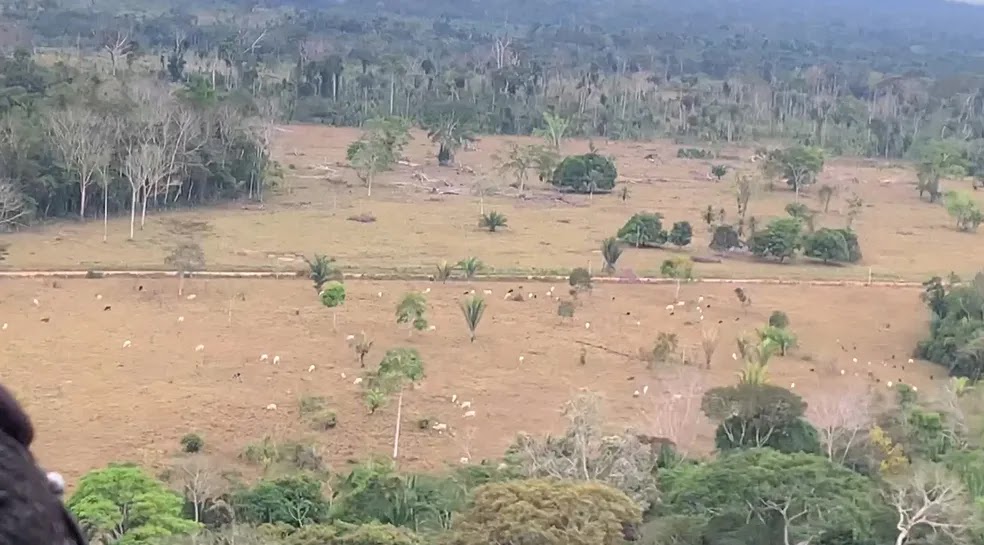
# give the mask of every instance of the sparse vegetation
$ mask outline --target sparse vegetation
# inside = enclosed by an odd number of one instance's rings
[[[482,228],[486,229],[490,232],[495,232],[507,225],[507,220],[506,216],[496,211],[490,211],[481,215],[479,226]]]
[[[325,284],[330,281],[335,280],[340,280],[341,276],[335,265],[335,259],[321,254],[317,254],[311,259],[305,257],[304,260],[308,267],[308,278],[312,281],[315,291],[320,294]]]
[[[182,449],[185,453],[197,453],[202,451],[204,447],[204,441],[201,436],[195,433],[190,433],[183,436],[180,441]]]
[[[604,262],[604,271],[609,274],[615,273],[617,263],[622,254],[622,249],[617,239],[613,238],[608,238],[602,241],[601,252]]]
[[[435,280],[439,281],[442,283],[446,283],[448,279],[450,279],[452,275],[454,270],[454,266],[450,265],[445,259],[441,263],[436,266]]]
[[[970,195],[954,191],[948,191],[944,197],[944,204],[948,212],[956,221],[956,226],[958,230],[968,232],[976,231],[984,220],[984,214]]]
[[[457,266],[461,269],[464,274],[466,279],[472,279],[485,268],[484,264],[476,257],[469,257],[458,262]]]
[[[412,335],[413,330],[422,331],[428,328],[428,323],[426,317],[426,299],[424,295],[418,292],[409,292],[403,296],[397,306],[396,313],[397,324],[409,324],[408,336]]]
[[[486,304],[483,298],[474,296],[467,299],[461,303],[461,310],[470,334],[470,342],[475,342],[476,332],[486,309]]]

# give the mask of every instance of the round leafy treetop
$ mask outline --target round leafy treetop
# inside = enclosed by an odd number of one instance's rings
[[[337,281],[331,281],[326,284],[320,294],[322,304],[327,307],[332,308],[342,305],[344,303],[346,295],[345,288],[343,284]]]
[[[554,171],[551,182],[555,187],[581,193],[609,192],[614,188],[617,171],[613,162],[609,159],[596,153],[583,154],[566,157]]]

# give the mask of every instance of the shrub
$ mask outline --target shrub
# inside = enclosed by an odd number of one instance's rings
[[[782,311],[773,311],[771,314],[768,322],[769,326],[782,329],[789,327],[790,321],[786,313]]]
[[[469,257],[458,262],[457,267],[461,268],[467,279],[471,279],[485,268],[485,265],[476,257]]]
[[[343,304],[346,297],[346,293],[344,285],[337,281],[331,281],[326,284],[320,294],[321,301],[324,306],[331,308],[337,307]]]
[[[954,191],[948,191],[944,197],[944,204],[949,214],[956,220],[958,230],[968,232],[976,230],[984,220],[984,213],[982,213],[975,201],[968,194]]]
[[[187,453],[199,453],[204,447],[204,441],[201,436],[195,433],[190,433],[183,436],[180,441],[183,451]]]
[[[930,309],[930,337],[918,344],[916,351],[917,356],[946,366],[952,376],[966,377],[974,381],[984,377],[984,271],[976,275],[972,283],[959,285],[945,282],[938,276],[924,283],[922,299]]]
[[[677,354],[679,341],[676,334],[663,332],[659,332],[652,348],[647,351],[641,351],[642,359],[647,362],[647,367],[651,369],[656,365],[669,362]]]
[[[490,211],[490,212],[483,214],[480,219],[479,226],[486,229],[490,232],[495,232],[499,228],[505,227],[507,224],[507,220],[506,216],[495,211]]]
[[[662,215],[658,213],[638,213],[633,215],[617,233],[617,239],[624,242],[631,244],[637,247],[659,247],[667,241],[667,234],[662,227]]]
[[[741,247],[741,242],[738,233],[731,225],[720,225],[715,228],[712,236],[712,240],[709,246],[712,249],[718,251],[726,251],[731,249]]]
[[[675,222],[668,236],[668,241],[679,247],[689,245],[692,239],[692,228],[690,223],[686,221],[682,221],[678,222]]]
[[[622,249],[617,239],[615,238],[608,238],[602,241],[601,250],[602,256],[605,262],[604,267],[605,272],[610,274],[615,272],[617,262],[622,254]]]
[[[727,166],[723,165],[713,165],[711,168],[711,175],[715,177],[718,182],[726,175],[727,171]]]
[[[846,240],[842,232],[838,230],[823,228],[804,237],[803,244],[804,255],[815,258],[820,259],[825,263],[834,262],[849,262],[850,256]]]
[[[780,218],[772,221],[764,230],[756,232],[750,240],[750,249],[756,256],[777,258],[781,264],[785,259],[792,257],[800,246],[800,237],[802,229],[802,223],[796,218]]]
[[[789,349],[796,345],[797,339],[795,335],[787,329],[770,325],[758,331],[759,339],[764,343],[770,343],[779,349],[781,355],[786,355]]]
[[[714,154],[712,151],[696,148],[679,148],[677,152],[677,158],[690,159],[709,159],[714,158]]]
[[[566,318],[573,318],[575,311],[576,307],[573,301],[560,301],[558,305],[557,313],[559,317]]]
[[[455,267],[451,265],[444,259],[441,263],[436,266],[436,270],[435,279],[440,282],[445,283],[451,276]]]
[[[236,493],[232,499],[240,521],[257,524],[264,523],[282,523],[297,527],[301,527],[326,520],[328,515],[329,504],[321,492],[322,483],[313,477],[302,475],[284,477],[270,481],[261,481],[253,487]]]
[[[327,401],[325,397],[317,396],[308,396],[301,398],[299,405],[299,412],[302,418],[306,420],[313,429],[321,431],[334,428],[337,424],[337,414],[327,408]]]
[[[665,259],[661,266],[660,271],[663,276],[669,278],[674,278],[680,280],[688,280],[693,278],[693,264],[690,260],[682,258]]]
[[[614,187],[617,174],[617,170],[612,160],[596,153],[587,153],[589,154],[570,156],[564,159],[555,169],[550,183],[559,188],[580,193],[610,192]]]
[[[569,276],[568,280],[570,285],[577,290],[584,291],[590,290],[592,286],[592,280],[590,272],[584,268],[580,267],[573,269]]]

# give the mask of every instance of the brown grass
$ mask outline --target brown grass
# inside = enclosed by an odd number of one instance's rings
[[[177,223],[204,222],[210,230],[204,244],[210,269],[292,270],[301,267],[300,256],[319,252],[336,256],[344,268],[366,272],[430,271],[437,262],[475,255],[500,272],[563,271],[578,266],[601,267],[600,240],[613,234],[634,211],[662,211],[668,222],[688,220],[695,226],[695,241],[684,253],[707,255],[708,234],[699,213],[709,204],[735,217],[731,174],[720,184],[706,179],[711,164],[719,162],[746,172],[756,172],[748,150],[726,149],[720,151],[734,160],[700,161],[675,159],[676,146],[669,143],[595,142],[604,153],[613,155],[631,196],[625,204],[613,195],[563,197],[537,183],[527,199],[517,199],[507,176],[495,173],[494,153],[504,151],[507,142],[529,142],[527,138],[485,137],[476,150],[459,153],[462,170],[436,167],[433,145],[420,133],[407,149],[407,156],[417,167],[402,166],[379,177],[370,200],[354,173],[344,163],[344,148],[359,135],[357,130],[314,126],[288,126],[279,130],[275,152],[288,177],[278,193],[270,196],[262,210],[231,205],[219,210],[196,210],[154,215],[134,241],[126,241],[126,219],[111,222],[110,243],[101,243],[101,223],[63,223],[10,237],[11,251],[5,267],[13,269],[162,268]],[[840,187],[840,195],[833,200],[830,213],[818,218],[818,226],[844,226],[847,196],[856,191],[867,204],[857,225],[865,257],[861,264],[845,267],[824,266],[804,259],[786,266],[734,258],[720,264],[698,264],[695,273],[707,277],[847,278],[867,280],[869,269],[875,279],[922,280],[933,274],[970,273],[979,265],[967,248],[980,241],[980,235],[957,232],[943,207],[920,201],[913,185],[916,177],[910,168],[872,162],[831,160],[820,181]],[[659,264],[676,251],[628,249],[619,266],[638,275],[658,275]],[[789,190],[761,191],[751,202],[750,211],[763,225],[768,218],[783,215],[783,207],[794,198]],[[474,192],[480,184],[501,195],[485,197],[485,208],[498,210],[509,218],[509,228],[493,235],[477,228],[480,203]],[[587,141],[573,140],[564,145],[567,153],[587,151]],[[369,213],[378,221],[363,224],[346,218]],[[969,189],[968,182],[948,182],[948,187]],[[821,206],[812,194],[803,197],[814,208]],[[644,159],[652,152],[663,159],[655,163]],[[413,178],[416,171],[425,175],[432,183]],[[429,190],[456,191],[458,196]]]
[[[322,444],[333,467],[340,470],[348,460],[390,453],[395,410],[393,403],[370,417],[354,380],[361,371],[345,336],[364,331],[377,342],[366,361],[375,366],[386,349],[403,346],[418,348],[425,362],[427,378],[406,396],[402,466],[409,468],[436,468],[470,453],[473,460],[500,455],[518,431],[541,433],[560,430],[560,405],[583,388],[603,395],[611,423],[653,433],[653,408],[671,393],[674,365],[650,371],[634,355],[651,345],[659,331],[675,332],[691,357],[700,359],[701,326],[693,302],[703,295],[705,322],[719,329],[722,341],[710,370],[691,368],[704,388],[733,382],[739,365],[732,357],[735,336],[763,325],[772,309],[786,310],[802,346],[772,364],[772,381],[809,397],[848,382],[886,390],[885,381],[903,381],[927,390],[946,373],[931,364],[904,365],[914,342],[925,334],[925,315],[916,290],[896,288],[749,286],[754,305],[745,313],[734,299],[731,286],[688,285],[680,296],[689,303],[669,314],[673,286],[604,285],[585,296],[573,320],[561,320],[544,284],[465,283],[349,282],[349,298],[338,316],[338,332],[332,332],[331,313],[319,305],[309,283],[299,280],[190,280],[185,289],[196,299],[177,298],[175,280],[122,279],[62,280],[7,280],[0,287],[0,308],[6,321],[4,381],[25,401],[39,428],[36,448],[43,464],[74,478],[109,461],[125,459],[161,468],[180,450],[179,439],[190,431],[205,437],[207,453],[232,466],[245,446],[268,434],[282,441],[309,438]],[[408,335],[394,320],[395,301],[407,290],[431,288],[429,318],[436,330]],[[340,420],[335,430],[315,432],[298,417],[299,399],[309,395],[325,396]],[[457,302],[470,289],[493,291],[475,343],[471,344]],[[449,424],[449,435],[416,428],[421,417]],[[692,449],[707,450],[710,444],[706,423],[694,439],[682,438]],[[507,288],[538,294],[523,303],[502,300]],[[468,419],[449,399],[472,401],[477,417]],[[263,353],[283,359],[278,367],[258,359]],[[648,394],[632,397],[648,385]]]

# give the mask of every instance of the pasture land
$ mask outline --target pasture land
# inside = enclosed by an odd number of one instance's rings
[[[644,143],[595,141],[601,152],[615,156],[621,182],[630,190],[625,203],[615,194],[589,196],[561,195],[535,179],[525,198],[518,198],[510,175],[497,172],[496,154],[505,155],[509,142],[530,143],[530,137],[482,137],[475,150],[458,153],[459,168],[438,168],[432,144],[419,132],[405,151],[410,163],[378,176],[370,199],[354,172],[345,163],[345,148],[360,135],[357,129],[293,125],[277,129],[274,154],[286,173],[282,186],[268,194],[263,206],[230,204],[221,208],[149,214],[145,228],[128,242],[128,217],[110,220],[108,243],[102,243],[102,222],[62,223],[6,237],[11,252],[2,266],[9,269],[160,269],[177,238],[191,233],[201,239],[209,269],[293,270],[303,267],[301,256],[318,252],[333,255],[346,270],[383,273],[432,272],[435,263],[477,256],[498,273],[564,272],[578,266],[601,267],[599,245],[637,211],[659,211],[668,222],[686,220],[694,224],[695,241],[681,253],[707,256],[708,231],[699,217],[708,204],[735,218],[735,202],[731,172],[719,184],[707,178],[711,164],[724,164],[737,171],[755,172],[749,149],[720,149],[723,160],[676,159],[677,145],[665,141]],[[982,235],[958,232],[943,207],[918,200],[914,171],[907,166],[837,159],[829,160],[819,182],[839,188],[828,213],[819,215],[816,226],[842,227],[846,221],[846,198],[856,193],[866,203],[856,225],[864,255],[862,263],[845,267],[824,266],[804,259],[783,266],[734,257],[717,264],[698,264],[694,274],[706,277],[817,279],[868,279],[869,269],[875,279],[921,281],[934,274],[975,273],[980,261],[971,250]],[[660,263],[677,250],[626,250],[619,269],[640,276],[658,276]],[[784,215],[783,208],[795,197],[781,186],[774,191],[760,191],[751,201],[749,214],[764,225],[769,218]],[[481,207],[505,213],[509,228],[494,234],[481,231],[476,224]],[[571,139],[564,144],[564,153],[587,152],[589,141]],[[814,209],[820,208],[814,187],[801,197]],[[946,188],[970,189],[969,181],[947,181]],[[376,221],[364,224],[348,218],[371,214]]]
[[[421,351],[427,377],[405,397],[401,466],[422,469],[501,455],[519,431],[541,434],[563,430],[562,404],[583,388],[602,394],[612,427],[626,426],[655,435],[674,433],[685,447],[701,452],[711,448],[710,428],[699,420],[699,395],[706,388],[734,382],[740,363],[732,359],[735,337],[763,326],[772,310],[787,311],[801,346],[770,363],[771,382],[792,389],[811,401],[856,387],[888,393],[887,381],[910,383],[927,392],[947,378],[943,368],[927,363],[906,364],[911,349],[926,331],[926,313],[915,289],[863,287],[745,286],[754,303],[743,310],[728,285],[684,284],[680,297],[686,305],[665,310],[675,300],[675,286],[601,285],[584,295],[573,319],[560,318],[548,284],[489,282],[348,282],[349,295],[333,332],[331,312],[320,305],[310,283],[300,280],[189,280],[184,291],[196,298],[178,297],[174,279],[109,278],[100,280],[7,279],[0,283],[0,321],[5,322],[3,381],[23,399],[38,428],[36,450],[43,464],[75,478],[112,460],[128,460],[162,469],[180,449],[179,439],[188,432],[201,433],[210,454],[231,465],[245,446],[267,436],[283,441],[306,438],[320,443],[326,460],[336,469],[368,455],[391,453],[395,401],[369,416],[356,378],[363,372],[345,337],[362,331],[375,340],[366,368],[376,366],[386,349],[407,346]],[[662,332],[679,334],[681,349],[700,362],[701,326],[718,328],[721,343],[708,370],[699,365],[662,364],[651,370],[636,356]],[[412,334],[394,322],[394,307],[403,292],[430,289],[428,318],[436,329]],[[302,396],[324,396],[339,418],[336,429],[314,432],[298,415]],[[493,291],[475,342],[471,344],[457,302],[471,289]],[[448,424],[448,434],[417,427],[422,418]],[[509,288],[538,296],[519,303],[502,299]],[[472,402],[473,419],[450,399]],[[279,365],[260,361],[261,354],[280,357]],[[694,303],[703,296],[702,323]],[[558,284],[555,293],[566,295],[566,286]],[[257,471],[239,462],[244,472]]]

